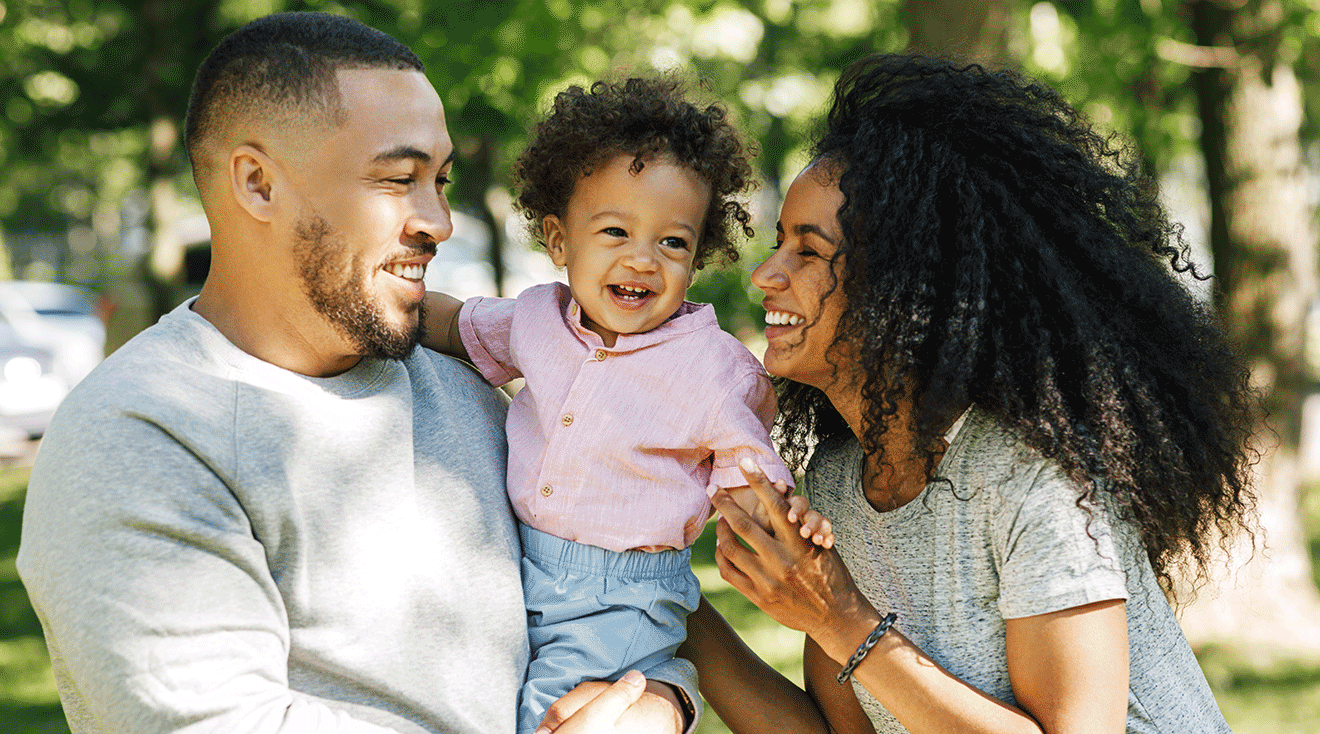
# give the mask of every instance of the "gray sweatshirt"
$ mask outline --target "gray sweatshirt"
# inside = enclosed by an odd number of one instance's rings
[[[511,733],[527,656],[525,616],[519,582],[518,542],[505,495],[504,401],[464,365],[420,348],[402,362],[367,359],[341,376],[317,380],[286,371],[240,351],[185,304],[114,354],[65,401],[42,443],[28,492],[18,567],[45,630],[59,689],[73,732],[432,732]]]

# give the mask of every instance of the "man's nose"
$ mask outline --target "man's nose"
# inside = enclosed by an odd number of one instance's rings
[[[410,237],[429,239],[433,244],[449,239],[453,233],[453,226],[451,212],[447,201],[442,195],[437,193],[429,197],[425,197],[412,217],[408,220],[406,232]]]

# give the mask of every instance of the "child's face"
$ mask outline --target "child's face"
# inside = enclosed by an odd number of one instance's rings
[[[659,326],[681,306],[692,277],[694,255],[710,198],[710,187],[692,170],[663,157],[647,161],[642,171],[635,175],[628,170],[634,160],[632,155],[618,155],[602,164],[578,182],[562,218],[550,215],[543,220],[546,247],[554,264],[566,268],[570,291],[583,310],[583,326],[599,334],[606,346],[613,346],[618,334],[644,333]]]

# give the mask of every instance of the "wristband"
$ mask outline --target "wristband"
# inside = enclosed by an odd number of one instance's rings
[[[887,631],[897,618],[896,613],[891,612],[884,617],[862,643],[844,665],[837,676],[838,683],[842,684],[848,682],[854,670]]]

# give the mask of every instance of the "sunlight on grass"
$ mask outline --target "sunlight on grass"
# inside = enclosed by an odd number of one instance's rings
[[[22,505],[30,468],[7,468],[0,471],[0,731],[30,734],[67,734],[68,729],[60,709],[58,697],[39,623],[29,604],[15,567],[15,560],[21,528]]]

